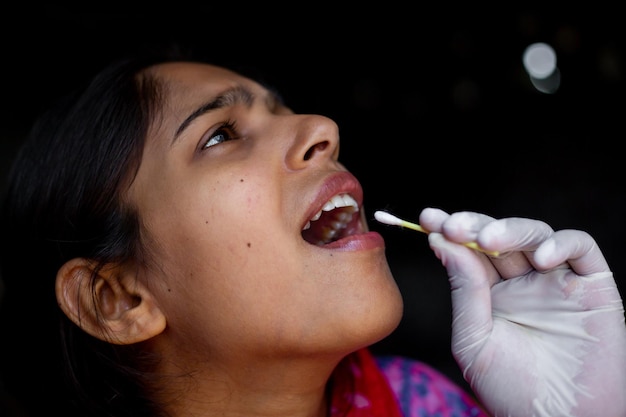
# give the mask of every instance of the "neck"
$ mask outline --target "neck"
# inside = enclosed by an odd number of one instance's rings
[[[165,404],[169,415],[185,417],[207,415],[261,417],[277,416],[286,417],[327,417],[330,399],[327,395],[327,383],[340,358],[316,358],[281,359],[274,360],[267,358],[245,361],[238,361],[230,366],[225,362],[199,365],[199,361],[185,372],[180,372],[180,365],[164,371],[164,375],[178,375],[167,379],[168,386],[165,391],[160,388],[155,392],[165,392],[159,403]]]

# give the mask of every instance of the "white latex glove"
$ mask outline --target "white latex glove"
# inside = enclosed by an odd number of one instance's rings
[[[626,417],[626,329],[623,303],[608,265],[594,239],[586,232],[575,230],[555,231],[544,222],[521,218],[494,219],[478,213],[461,212],[450,215],[438,209],[427,208],[420,213],[419,223],[430,232],[428,243],[447,270],[452,294],[452,352],[466,379],[487,410],[495,416],[546,417],[570,416],[607,417]],[[476,241],[483,249],[500,251],[501,255],[495,259],[458,243]]]

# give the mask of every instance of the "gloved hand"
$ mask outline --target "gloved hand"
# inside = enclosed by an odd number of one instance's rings
[[[626,417],[626,329],[623,303],[608,265],[594,239],[586,232],[575,230],[555,231],[544,222],[522,218],[495,219],[474,212],[461,212],[450,215],[438,209],[426,208],[419,216],[420,225],[430,231],[428,243],[447,270],[452,294],[452,352],[466,379],[486,409],[495,416],[546,417],[568,416],[609,417]],[[495,258],[459,244],[475,240],[483,249],[500,251],[501,255]]]

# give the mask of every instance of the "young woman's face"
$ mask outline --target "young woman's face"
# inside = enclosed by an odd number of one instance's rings
[[[138,174],[126,197],[137,208],[155,257],[151,265],[159,265],[143,273],[169,323],[164,334],[181,353],[207,354],[225,361],[228,355],[284,356],[289,355],[343,353],[379,340],[395,329],[402,315],[402,300],[384,255],[384,242],[379,234],[367,231],[362,209],[363,195],[359,182],[338,162],[339,144],[338,126],[326,117],[294,114],[259,84],[223,68],[195,63],[167,63],[150,69],[166,84],[164,114],[151,128]]]

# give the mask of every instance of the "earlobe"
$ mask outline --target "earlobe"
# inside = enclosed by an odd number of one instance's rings
[[[94,265],[90,260],[83,258],[75,258],[65,263],[58,271],[56,281],[56,298],[61,309],[74,323],[93,336],[105,341],[116,344],[131,344],[147,340],[159,334],[165,329],[166,323],[165,316],[156,303],[152,293],[143,285],[139,281],[135,274],[135,270],[119,266],[105,266],[94,275]]]

